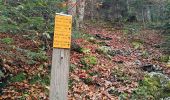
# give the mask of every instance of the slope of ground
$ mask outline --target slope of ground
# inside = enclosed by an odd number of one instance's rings
[[[142,31],[137,35],[128,35],[122,30],[104,28],[98,25],[98,26],[87,24],[82,31],[84,33],[74,33],[74,39],[72,40],[73,46],[77,45],[78,49],[71,49],[71,59],[69,85],[69,95],[68,93],[69,100],[94,100],[92,99],[101,100],[111,100],[126,99],[130,98],[132,93],[134,89],[138,87],[138,82],[142,80],[144,76],[145,71],[151,71],[149,70],[144,70],[142,66],[149,65],[156,65],[163,69],[165,74],[170,74],[170,68],[166,67],[166,63],[161,62],[157,59],[163,55],[160,50],[157,46],[162,41],[161,36],[156,32],[152,30],[146,30]],[[52,48],[49,48],[45,53],[43,47],[45,43],[41,40],[38,34],[31,35],[25,34],[27,35],[0,34],[1,41],[0,46],[1,50],[0,55],[1,64],[0,65],[2,72],[4,76],[0,78],[2,80],[0,84],[2,88],[1,91],[1,95],[0,99],[12,100],[21,99],[33,100],[40,99],[44,100],[48,99],[50,71]],[[48,41],[51,45],[51,41]]]

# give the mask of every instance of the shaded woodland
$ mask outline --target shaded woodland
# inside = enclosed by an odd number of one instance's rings
[[[170,0],[0,0],[0,100],[49,100],[50,78],[52,59],[54,27],[54,21],[55,13],[60,13],[71,14],[73,17],[72,40],[70,51],[70,67],[68,84],[69,88],[68,93],[68,100],[170,100]]]

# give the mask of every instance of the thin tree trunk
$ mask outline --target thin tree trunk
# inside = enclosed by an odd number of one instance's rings
[[[76,14],[76,1],[78,0],[68,0],[68,14],[72,15],[74,18]]]
[[[127,2],[127,10],[129,14],[130,11],[129,0],[127,0],[126,4]]]
[[[79,2],[77,9],[78,7],[77,12],[77,14],[78,16],[76,25],[78,29],[82,27],[83,25],[84,16],[85,8],[85,0],[81,0],[81,2]]]
[[[4,0],[4,5],[8,4],[7,3],[7,0]]]
[[[142,16],[143,26],[145,29],[145,22],[144,13],[144,9],[142,7]]]
[[[94,0],[90,0],[91,5],[91,9],[90,14],[91,20],[94,20]]]
[[[68,14],[72,15],[73,20],[72,18],[73,22],[73,26],[76,26],[76,17],[77,19],[76,12],[76,1],[78,0],[68,0]]]
[[[148,21],[151,22],[151,16],[150,7],[148,5],[146,9],[147,13],[146,11],[146,16]]]

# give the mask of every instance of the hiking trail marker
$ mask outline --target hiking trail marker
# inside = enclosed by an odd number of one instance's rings
[[[72,20],[72,15],[68,15],[64,14],[56,13],[55,20],[54,34],[53,47],[52,64],[51,74],[50,91],[50,100],[67,100],[68,90],[68,85],[69,69],[70,63],[69,65],[70,60],[70,56],[71,38]]]

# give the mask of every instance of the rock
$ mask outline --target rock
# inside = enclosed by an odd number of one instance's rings
[[[157,88],[161,89],[159,91],[162,97],[167,98],[165,97],[170,97],[170,78],[167,76],[161,73],[152,72],[148,74],[150,79],[152,79],[152,81],[155,81],[160,84],[157,84]]]
[[[139,60],[135,60],[134,63],[135,65],[139,65],[140,67],[142,64],[143,63]]]
[[[108,93],[112,95],[119,95],[120,93],[115,87],[111,87],[107,89]]]
[[[126,56],[131,55],[131,52],[133,51],[129,50],[121,50],[117,49],[119,50],[115,50],[113,51],[117,54],[115,55],[119,55]]]
[[[88,40],[90,41],[88,42],[95,43],[96,43],[96,41],[94,37],[90,37]]]
[[[158,65],[147,64],[145,65],[144,65],[140,68],[143,70],[149,72],[162,72],[163,71],[161,67]]]
[[[101,46],[109,46],[106,42],[102,41],[97,43],[97,44]]]
[[[163,85],[168,83],[169,81],[170,83],[170,78],[167,76],[161,73],[156,72],[153,72],[146,74],[149,75],[150,79],[151,78],[155,77],[155,79],[159,79],[161,84],[161,85],[165,86]]]
[[[112,56],[118,55],[127,56],[131,54],[131,51],[129,50],[125,51],[127,50],[113,49],[111,47],[107,46],[102,46],[97,49],[96,50],[98,53]]]
[[[108,46],[102,46],[97,49],[95,50],[99,53],[102,54],[106,54],[106,55],[110,52],[111,54],[112,48]]]
[[[108,53],[110,56],[115,56],[116,54],[117,53],[113,50],[109,50]]]
[[[98,39],[103,40],[112,40],[112,38],[103,36],[100,34],[96,34],[96,36],[94,36]]]
[[[147,73],[144,77],[144,79],[140,81],[140,83],[138,87],[132,95],[133,100],[135,99],[136,100],[140,100],[140,99],[142,96],[144,100],[147,99],[145,100],[150,100],[149,97],[152,97],[152,100],[164,100],[164,99],[165,98],[167,98],[170,97],[170,78],[167,76],[161,73],[155,72],[150,72],[152,73]],[[166,99],[165,100],[166,100],[168,99]]]
[[[130,50],[125,50],[123,53],[124,57],[125,56],[131,55],[132,51]]]
[[[161,99],[162,100],[170,100],[170,97],[165,97],[167,98]]]

